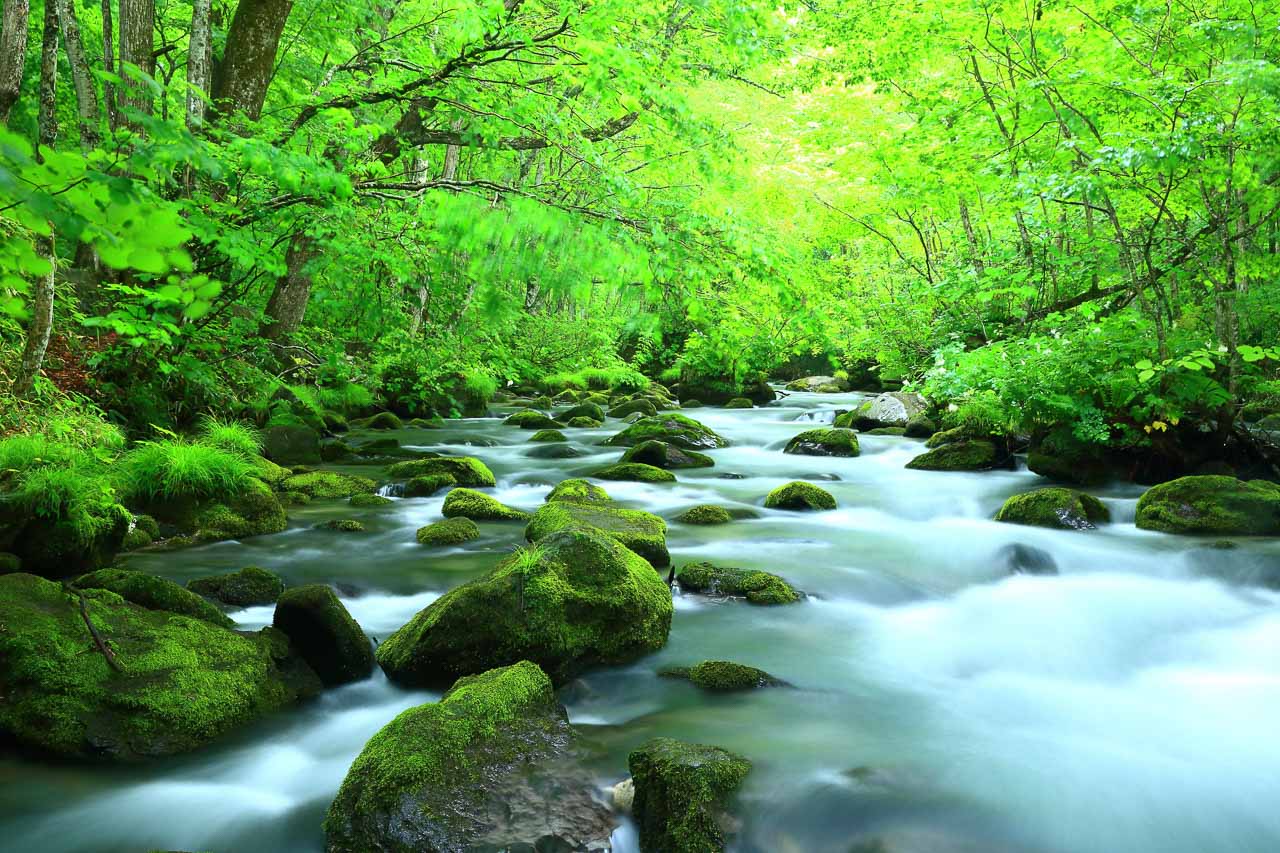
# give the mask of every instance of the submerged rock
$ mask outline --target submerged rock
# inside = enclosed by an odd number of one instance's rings
[[[618,463],[592,472],[590,476],[600,479],[610,480],[654,483],[659,482],[675,482],[676,478],[671,472],[648,464],[634,462],[630,463]]]
[[[733,519],[728,510],[723,507],[716,505],[705,504],[692,507],[677,515],[675,520],[681,523],[695,525],[716,525],[730,523]]]
[[[726,661],[704,661],[689,667],[670,667],[659,670],[658,675],[664,677],[685,679],[704,689],[717,692],[734,692],[766,687],[776,687],[789,686],[787,683],[757,668]]]
[[[608,808],[594,800],[592,778],[575,763],[574,733],[546,675],[530,662],[521,662],[458,680],[439,702],[421,705],[402,713],[373,736],[353,763],[324,821],[328,853],[504,851],[575,853],[606,850],[614,822]]]
[[[853,430],[845,429],[821,428],[805,431],[795,436],[786,445],[784,453],[818,456],[855,457],[861,453],[857,437]]]
[[[196,593],[167,579],[137,571],[117,569],[102,569],[77,578],[73,586],[79,589],[104,589],[115,593],[127,601],[147,609],[166,611],[202,620],[223,628],[233,628],[235,623],[217,607]]]
[[[794,603],[802,599],[803,595],[784,579],[765,571],[716,566],[707,562],[697,562],[684,566],[676,577],[683,590],[717,596],[745,597],[749,603],[761,605],[774,605]]]
[[[751,763],[746,759],[717,747],[686,743],[667,738],[655,738],[629,754],[629,766],[635,789],[632,811],[639,830],[640,849],[646,853],[708,853],[724,850],[731,821],[727,819],[728,802],[751,770]]]
[[[492,487],[496,485],[496,479],[490,469],[481,461],[473,457],[442,457],[438,458],[420,459],[393,464],[388,470],[388,476],[393,479],[404,480],[421,476],[448,476],[454,485],[474,487]]]
[[[997,551],[995,558],[1008,574],[1055,575],[1059,573],[1056,562],[1051,554],[1046,550],[1020,543],[1014,543],[1003,547]]]
[[[578,527],[546,535],[534,546],[516,552],[483,577],[451,590],[386,639],[377,649],[377,660],[392,681],[411,686],[435,686],[458,677],[525,660],[537,663],[560,685],[595,666],[623,664],[661,648],[666,642],[672,615],[671,593],[662,578],[643,559],[600,532]]]
[[[938,471],[972,471],[987,470],[996,467],[998,459],[996,447],[993,442],[984,440],[962,440],[956,442],[944,444],[909,461],[906,466],[908,469]]]
[[[1233,535],[1280,535],[1280,485],[1264,480],[1243,481],[1232,477],[1211,475],[1182,477],[1153,487],[1142,495],[1137,505],[1136,523],[1139,528],[1182,534]]]
[[[235,728],[319,691],[317,675],[292,655],[286,636],[270,628],[247,636],[183,615],[140,607],[105,589],[92,589],[82,592],[87,619],[115,661],[116,670],[97,644],[81,612],[79,599],[59,585],[25,573],[0,577],[0,684],[4,684],[4,701],[0,702],[0,736],[28,749],[65,758],[131,761],[191,751]]]
[[[548,502],[534,513],[525,531],[526,540],[536,542],[553,533],[572,528],[593,528],[604,533],[647,560],[655,567],[668,566],[670,559],[666,544],[666,524],[660,517],[642,510],[626,509],[591,500],[572,500],[548,497]]]
[[[317,674],[326,686],[335,686],[369,677],[374,664],[372,648],[368,638],[330,587],[319,583],[289,588],[281,596],[274,611],[273,626],[289,637],[295,650]]]
[[[835,498],[828,492],[810,483],[799,481],[795,481],[774,489],[766,496],[764,504],[766,508],[797,510],[834,510],[837,505]]]
[[[471,519],[464,517],[456,517],[433,523],[418,529],[416,533],[416,540],[421,545],[433,547],[456,545],[479,538],[481,534],[479,527]]]
[[[658,440],[687,449],[696,450],[713,449],[727,446],[728,442],[712,430],[696,420],[675,413],[668,413],[653,417],[643,418],[604,442],[608,446],[633,446],[649,440]]]
[[[271,604],[278,600],[286,587],[278,575],[261,568],[249,566],[235,572],[195,579],[187,582],[187,590],[230,606],[243,607]]]
[[[501,520],[526,521],[530,517],[528,513],[503,504],[489,495],[468,488],[454,488],[447,495],[443,504],[442,513],[446,518],[464,517],[474,520]]]
[[[1010,497],[995,516],[996,521],[1061,529],[1076,530],[1094,529],[1097,524],[1109,522],[1111,517],[1109,509],[1096,497],[1066,488],[1045,488],[1031,492]]]
[[[710,456],[691,450],[687,450],[664,441],[650,440],[638,444],[624,452],[619,462],[626,463],[641,463],[664,469],[672,469],[706,467],[714,466],[714,461]]]

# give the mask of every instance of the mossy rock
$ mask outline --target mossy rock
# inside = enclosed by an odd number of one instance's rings
[[[291,423],[274,422],[269,424],[261,430],[262,452],[270,460],[281,465],[304,464],[318,464],[321,460],[320,431],[301,422]]]
[[[439,701],[408,709],[380,730],[367,744],[351,766],[324,820],[328,853],[408,852],[606,850],[614,822],[608,809],[593,800],[591,775],[571,764],[576,737],[546,675],[530,662],[522,662],[460,679]]]
[[[392,681],[411,686],[428,686],[523,660],[535,661],[559,685],[596,666],[623,664],[661,648],[666,642],[672,615],[671,591],[650,564],[600,531],[575,527],[545,534],[530,548],[517,551],[485,576],[451,590],[386,639],[377,649],[377,660]],[[558,502],[548,507],[583,509],[586,505]]]
[[[233,628],[236,624],[217,607],[201,596],[167,579],[137,571],[117,569],[102,569],[77,578],[73,585],[79,589],[105,589],[115,593],[127,601],[147,609],[171,612],[202,620],[223,628]]]
[[[272,629],[246,636],[189,616],[140,607],[105,589],[84,590],[85,609],[94,629],[111,650],[121,671],[117,672],[95,645],[81,614],[79,601],[60,585],[26,574],[0,576],[0,683],[4,683],[5,701],[0,703],[0,736],[30,750],[62,758],[133,761],[191,751],[242,725],[320,691],[317,676],[291,653],[287,638]]]
[[[4,552],[0,552],[0,575],[22,572],[21,559],[12,553]]]
[[[24,571],[52,578],[59,578],[81,574],[110,564],[123,547],[130,531],[132,517],[126,509],[103,495],[101,485],[86,480],[85,491],[77,501],[83,511],[74,514],[62,513],[55,517],[37,512],[35,507],[8,494],[0,494],[0,546],[20,559]]]
[[[727,409],[750,409],[754,408],[754,403],[749,399],[742,397],[736,397],[725,402],[722,408]]]
[[[447,518],[463,517],[475,520],[497,520],[526,521],[530,518],[530,514],[501,503],[489,495],[468,488],[454,488],[447,495],[443,505],[442,514]]]
[[[647,560],[655,567],[669,566],[670,557],[666,544],[666,524],[659,516],[641,510],[625,509],[598,502],[551,499],[535,512],[525,530],[525,535],[529,542],[537,542],[555,533],[572,528],[585,527],[596,528]]]
[[[285,589],[284,583],[278,575],[259,567],[249,566],[234,572],[194,579],[187,583],[187,589],[194,593],[230,606],[245,607],[272,604],[276,602]]]
[[[343,441],[339,440],[333,440],[322,444],[320,451],[320,460],[324,462],[337,462],[348,459],[354,454],[352,448]]]
[[[544,429],[536,432],[529,439],[530,442],[564,442],[568,441],[567,437],[558,429]]]
[[[240,539],[281,532],[287,527],[287,516],[278,496],[261,480],[250,478],[238,495],[224,501],[180,499],[148,506],[147,511],[162,523],[172,526],[181,534],[202,542]]]
[[[917,415],[910,420],[906,425],[903,433],[906,437],[927,439],[937,432],[937,426],[933,420],[924,415]]]
[[[1028,493],[1012,496],[1004,504],[995,517],[996,521],[1061,529],[1077,530],[1094,529],[1097,524],[1109,522],[1111,517],[1108,508],[1096,497],[1066,488],[1045,488]]]
[[[1136,523],[1139,528],[1180,534],[1280,536],[1280,485],[1264,480],[1243,481],[1230,476],[1187,476],[1154,486],[1142,495],[1137,506]]]
[[[405,428],[401,419],[393,413],[384,411],[373,416],[362,423],[363,428],[374,430],[399,430]]]
[[[567,426],[573,428],[597,428],[601,426],[603,421],[583,416],[578,416],[567,420]]]
[[[585,418],[594,421],[598,424],[603,422],[606,415],[604,409],[595,402],[583,402],[561,413],[558,418],[567,421],[571,427],[574,419]]]
[[[562,481],[553,488],[546,498],[546,502],[561,501],[597,503],[610,503],[611,498],[605,489],[592,483],[585,479],[574,478]]]
[[[390,498],[375,494],[358,494],[351,497],[348,502],[350,506],[357,508],[382,508],[395,504]]]
[[[606,440],[605,445],[630,447],[652,439],[676,445],[687,450],[703,450],[728,446],[728,442],[702,423],[678,414],[668,413],[653,417],[642,418],[621,432]]]
[[[408,498],[433,496],[442,489],[454,486],[456,481],[449,475],[443,474],[423,475],[412,477],[404,484],[402,496]]]
[[[292,476],[284,481],[283,487],[284,491],[304,493],[314,499],[332,499],[349,497],[359,494],[372,494],[376,487],[374,481],[367,478],[330,472],[311,472]]]
[[[692,507],[677,515],[675,520],[681,523],[693,525],[716,525],[730,523],[733,519],[728,510],[721,506],[707,504]]]
[[[333,434],[349,432],[350,427],[348,419],[343,414],[329,410],[322,412],[322,420],[326,430]]]
[[[921,394],[906,392],[887,392],[882,393],[858,406],[851,415],[851,426],[861,429],[891,426],[905,427],[912,420],[925,412],[929,404]]]
[[[731,799],[751,770],[751,763],[746,759],[718,747],[686,743],[668,738],[657,738],[647,742],[630,754],[628,762],[635,789],[632,811],[638,829],[640,850],[666,853],[716,853],[725,849],[727,841],[724,826],[733,824],[726,816]]]
[[[588,454],[584,451],[565,443],[538,444],[524,452],[527,458],[559,460],[579,458]]]
[[[1095,486],[1104,484],[1113,478],[1113,472],[1106,460],[1097,455],[1085,452],[1050,452],[1042,447],[1030,451],[1027,455],[1027,466],[1032,472],[1052,480],[1084,486]]]
[[[716,566],[707,562],[695,562],[687,565],[680,570],[677,579],[684,590],[713,596],[742,597],[752,604],[765,605],[789,604],[802,600],[804,595],[783,578],[765,571]]]
[[[881,436],[888,436],[901,437],[906,435],[906,430],[902,427],[877,427],[866,431],[864,435]]]
[[[559,428],[561,424],[554,419],[540,412],[528,409],[513,414],[504,420],[505,425],[534,430],[553,429]]]
[[[364,532],[365,528],[362,522],[354,519],[333,519],[314,525],[314,529],[335,532],[349,533]]]
[[[123,542],[120,548],[120,552],[132,552],[149,546],[155,543],[154,538],[141,528],[135,527],[127,533]]]
[[[988,470],[995,467],[998,461],[997,449],[992,441],[966,439],[950,443],[943,444],[935,449],[915,457],[904,467],[915,470],[942,471],[973,471]]]
[[[644,398],[626,401],[610,409],[607,413],[608,417],[619,418],[624,418],[630,415],[638,413],[643,417],[652,417],[658,415],[658,410],[654,403]]]
[[[837,507],[836,499],[827,491],[810,483],[799,481],[793,481],[771,491],[766,497],[764,502],[765,508],[795,510],[833,510]]]
[[[706,407],[703,403],[695,399],[688,400],[682,400],[680,403],[680,409],[696,409]]]
[[[848,457],[857,457],[860,452],[857,436],[852,430],[835,428],[820,428],[802,432],[791,439],[784,448],[784,453],[817,456]]]
[[[651,483],[666,482],[675,482],[676,478],[671,472],[651,465],[631,462],[633,463],[618,463],[592,472],[590,476],[600,479],[618,481],[627,481]]]
[[[481,531],[473,520],[463,517],[456,517],[432,523],[419,529],[416,534],[417,542],[421,545],[432,547],[455,546],[479,538]]]
[[[434,415],[429,418],[414,418],[409,421],[407,425],[412,428],[418,429],[437,430],[445,428],[446,424],[444,418],[439,415]]]
[[[1266,415],[1258,420],[1254,425],[1255,429],[1263,431],[1272,432],[1280,431],[1280,413],[1272,413]]]
[[[704,661],[691,667],[671,667],[659,670],[658,675],[664,677],[685,679],[704,689],[716,692],[735,692],[767,687],[790,686],[761,669],[726,661]]]
[[[151,516],[144,514],[136,514],[133,519],[134,529],[142,531],[154,540],[160,538],[160,530],[158,522]]]
[[[695,451],[685,449],[665,441],[649,440],[640,443],[628,449],[619,460],[623,463],[641,463],[659,468],[668,469],[711,467],[715,464],[711,457]]]
[[[288,636],[295,651],[316,673],[326,686],[335,686],[366,678],[371,674],[374,663],[372,647],[366,635],[330,587],[320,584],[309,584],[288,589],[278,599],[273,618],[273,626]]]
[[[483,462],[473,457],[442,457],[438,458],[420,459],[393,464],[388,470],[388,477],[397,480],[407,480],[413,477],[432,475],[447,475],[453,478],[453,483],[460,486],[477,487],[492,487],[496,485],[496,479],[491,471]]]

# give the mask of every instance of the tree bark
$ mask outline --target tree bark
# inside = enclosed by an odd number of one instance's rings
[[[311,263],[319,253],[314,239],[302,233],[297,233],[292,239],[286,254],[286,274],[277,279],[266,308],[266,315],[259,334],[268,339],[279,341],[296,332],[304,318],[312,282]]]
[[[103,65],[106,72],[111,75],[116,75],[115,45],[114,41],[113,28],[112,0],[101,0],[101,8],[103,32]],[[118,125],[118,115],[115,90],[114,84],[108,80],[103,82],[103,102],[109,130],[114,131]]]
[[[58,130],[56,114],[57,60],[59,37],[58,17],[54,3],[46,2],[44,14],[42,41],[41,74],[39,89],[38,118],[38,145],[52,147],[56,141]]]
[[[26,56],[29,15],[29,0],[4,0],[0,18],[0,123],[7,124],[10,112],[20,93]]]
[[[80,29],[73,0],[56,0],[56,6],[77,103],[81,148],[87,151],[96,147],[101,140],[99,107],[91,73],[81,38]]]
[[[193,130],[203,125],[205,114],[205,99],[210,91],[212,72],[211,0],[193,0],[192,20],[187,69],[186,119],[188,128]]]
[[[50,271],[37,282],[33,295],[30,318],[23,352],[17,373],[12,381],[11,392],[16,397],[24,396],[30,391],[42,366],[52,329],[55,279],[57,259],[52,237],[38,237],[36,249],[38,253],[50,262]]]
[[[251,120],[256,120],[260,115],[273,72],[279,42],[294,0],[240,0],[228,33],[223,59],[215,70],[213,92],[214,107],[221,113],[241,112]]]
[[[155,71],[154,48],[155,0],[119,0],[120,57],[122,78],[129,79],[128,66],[132,66],[149,77],[153,76]],[[121,105],[149,115],[152,110],[152,100],[149,87],[144,83],[130,80],[120,95]]]

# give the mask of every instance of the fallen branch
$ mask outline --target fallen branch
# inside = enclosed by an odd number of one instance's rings
[[[96,646],[113,670],[120,673],[124,671],[104,639],[96,629],[91,620],[87,606],[87,600],[83,592],[75,591],[79,604],[79,612]]]

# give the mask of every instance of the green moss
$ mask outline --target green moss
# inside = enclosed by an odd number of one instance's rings
[[[50,577],[73,575],[109,564],[123,545],[130,528],[131,514],[116,502],[110,483],[94,462],[84,461],[65,467],[51,461],[47,464],[39,458],[26,459],[14,458],[15,463],[27,465],[26,471],[7,470],[0,479],[0,545],[20,558],[27,571]],[[1,442],[8,447],[7,455],[18,458],[22,451],[46,447],[39,442],[32,443],[27,436],[14,436]],[[55,444],[46,448],[52,454],[58,452]]]
[[[930,436],[925,443],[926,448],[932,449],[941,447],[948,444],[959,442],[965,440],[967,436],[964,429],[960,427],[939,431]]]
[[[104,589],[115,593],[127,601],[147,609],[171,612],[196,618],[224,628],[233,628],[235,623],[219,609],[201,596],[167,579],[135,571],[116,569],[102,569],[77,578],[73,585],[79,589]]]
[[[786,445],[783,453],[822,456],[847,457],[856,457],[861,453],[856,434],[852,430],[820,428],[806,431],[795,436]]]
[[[753,667],[726,661],[704,661],[691,667],[672,667],[661,670],[657,673],[663,677],[687,679],[701,688],[718,692],[733,692],[765,687],[785,686],[785,683],[762,670]]]
[[[358,494],[352,496],[348,502],[352,507],[359,508],[380,508],[393,505],[394,501],[389,498],[374,494]]]
[[[465,517],[474,520],[501,520],[528,521],[529,514],[501,503],[489,495],[468,488],[455,488],[449,492],[443,504],[442,513],[446,518]]]
[[[546,429],[538,431],[528,439],[532,442],[564,442],[568,440],[564,434],[556,429]]]
[[[721,853],[725,848],[725,813],[731,798],[751,770],[751,763],[744,758],[717,747],[685,743],[667,738],[657,738],[644,744],[629,755],[629,767],[635,786],[633,813],[639,832],[640,849],[665,853]]]
[[[366,635],[330,587],[318,583],[288,589],[278,599],[272,625],[290,638],[293,647],[327,686],[343,684],[368,677],[374,665],[372,647]]]
[[[579,527],[546,534],[534,547],[517,552],[483,577],[449,591],[389,637],[377,649],[377,659],[392,680],[409,685],[428,685],[522,660],[535,661],[560,685],[595,666],[622,664],[661,648],[666,642],[672,614],[671,594],[662,578],[645,561],[601,532]],[[582,505],[556,503],[554,507],[577,507]]]
[[[788,604],[800,601],[804,596],[788,582],[779,576],[764,571],[715,566],[706,562],[699,562],[686,565],[680,570],[677,579],[684,590],[712,595],[745,597],[749,603],[764,605]]]
[[[154,540],[160,538],[160,529],[158,523],[153,517],[143,514],[138,514],[134,516],[134,528],[142,531]]]
[[[810,483],[799,481],[794,481],[774,489],[766,496],[764,504],[766,508],[797,510],[834,510],[837,505],[835,498],[828,492]]]
[[[754,408],[754,403],[749,399],[741,397],[737,397],[731,399],[724,403],[723,408],[728,409],[749,409]]]
[[[63,757],[132,760],[190,751],[245,723],[320,689],[315,675],[288,662],[288,644],[272,632],[246,636],[185,616],[137,607],[111,591],[94,589],[83,592],[91,623],[111,649],[122,672],[116,673],[95,646],[80,615],[78,601],[59,585],[20,573],[0,578],[0,681],[5,685],[5,701],[0,704],[0,733],[28,748]]]
[[[583,402],[561,413],[559,417],[573,426],[572,420],[579,418],[585,418],[594,421],[598,424],[604,421],[605,411],[598,404],[591,402]]]
[[[1011,497],[1005,503],[995,517],[997,521],[1053,528],[1078,530],[1093,529],[1097,524],[1110,522],[1110,512],[1104,504],[1093,496],[1065,488],[1046,488]]]
[[[649,440],[660,440],[686,449],[699,450],[727,447],[728,442],[709,428],[697,421],[678,414],[669,413],[653,417],[643,418],[609,439],[604,443],[611,446],[633,446]]]
[[[404,425],[401,419],[393,413],[384,411],[375,415],[361,424],[365,428],[375,430],[398,430],[403,429]]]
[[[929,438],[937,432],[937,426],[933,420],[924,415],[917,415],[907,422],[903,434],[908,437],[917,438]]]
[[[601,531],[649,561],[655,568],[669,565],[670,559],[666,544],[666,524],[659,516],[640,510],[624,509],[600,503],[563,500],[554,500],[547,503],[535,512],[526,528],[525,535],[530,542],[536,542],[554,533],[572,528],[589,527]]]
[[[454,546],[479,538],[481,531],[475,522],[465,517],[455,517],[432,523],[419,529],[416,534],[417,542],[421,545],[432,547]]]
[[[907,433],[904,427],[878,427],[864,431],[866,435],[883,436],[903,436]]]
[[[194,579],[187,583],[187,589],[196,594],[233,606],[244,607],[274,603],[284,591],[285,585],[278,575],[261,568],[249,566],[235,572]]]
[[[591,483],[587,479],[575,478],[562,481],[553,488],[546,498],[546,502],[560,501],[577,502],[610,502],[611,498],[605,489]]]
[[[654,403],[646,399],[638,399],[624,402],[610,409],[607,413],[608,417],[623,418],[633,414],[638,413],[643,417],[657,416],[658,411]]]
[[[404,485],[403,496],[411,498],[416,497],[428,497],[434,495],[442,489],[456,485],[456,480],[449,474],[434,474],[416,476],[409,479]]]
[[[596,428],[602,425],[602,421],[580,416],[572,418],[567,421],[567,426],[573,428]]]
[[[121,552],[129,552],[141,549],[154,544],[154,539],[144,530],[136,527],[131,530],[126,535],[120,548]]]
[[[1242,481],[1230,476],[1188,476],[1155,486],[1142,495],[1137,506],[1136,523],[1139,528],[1182,534],[1231,535],[1280,535],[1280,485],[1264,480]]]
[[[726,509],[720,506],[707,504],[695,506],[676,516],[675,520],[681,523],[695,525],[717,525],[732,522],[732,517]]]
[[[982,440],[963,440],[942,445],[933,450],[916,457],[906,464],[907,469],[938,471],[973,471],[992,469],[997,463],[997,451],[993,442]]]
[[[555,429],[561,426],[558,421],[540,412],[528,408],[510,415],[504,422],[505,425],[537,430],[550,429]]]
[[[714,465],[714,460],[709,456],[695,451],[687,450],[663,441],[650,440],[639,443],[625,451],[620,461],[624,463],[641,463],[664,469],[710,467]]]
[[[22,570],[21,562],[20,558],[11,553],[5,552],[0,552],[0,575],[16,573]]]
[[[332,519],[315,525],[313,529],[335,532],[353,533],[356,532],[364,532],[365,527],[360,521],[352,519]]]
[[[492,487],[496,485],[496,479],[490,469],[481,461],[473,457],[442,457],[415,460],[398,463],[388,468],[388,477],[398,480],[407,480],[413,477],[432,475],[447,475],[453,478],[454,483],[461,486],[478,487]]]
[[[671,472],[646,464],[634,463],[618,463],[592,472],[590,476],[600,479],[620,481],[628,481],[654,483],[661,482],[675,482],[676,478]]]
[[[331,499],[347,497],[359,494],[371,494],[375,488],[375,483],[367,478],[329,472],[311,472],[288,477],[283,484],[283,491],[304,493],[314,499]]]

